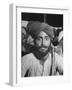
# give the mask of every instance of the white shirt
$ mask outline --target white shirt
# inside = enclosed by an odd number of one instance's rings
[[[30,54],[28,54],[22,57],[21,64],[21,76],[24,77],[27,73],[27,76],[32,76],[30,77],[35,76],[49,76],[50,74],[51,65],[52,61],[51,54],[50,52],[49,55],[47,59],[42,66],[40,59],[39,61],[31,52]],[[55,63],[54,64],[56,68],[57,66],[59,70],[63,70],[63,62],[62,57],[55,53]]]

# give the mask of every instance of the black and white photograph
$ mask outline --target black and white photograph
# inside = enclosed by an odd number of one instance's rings
[[[63,76],[64,72],[63,65],[63,14],[58,14],[39,13],[25,12],[21,12],[21,75],[22,79],[24,77],[33,77],[50,76]]]

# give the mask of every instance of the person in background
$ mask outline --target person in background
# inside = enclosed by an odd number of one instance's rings
[[[27,54],[31,53],[31,49],[34,44],[33,41],[33,37],[32,39],[31,35],[28,34],[25,27],[22,26],[21,29],[22,30],[21,33],[21,48],[22,46],[21,51],[21,55],[22,57]]]
[[[63,31],[60,31],[59,33],[55,38],[53,42],[54,44],[53,43],[55,50],[55,52],[59,54],[59,55],[63,55]]]

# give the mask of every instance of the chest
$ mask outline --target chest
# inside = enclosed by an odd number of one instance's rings
[[[51,58],[50,57],[45,61],[44,65],[43,63],[42,65],[38,59],[38,62],[34,63],[36,62],[33,62],[32,69],[32,74],[31,72],[32,76],[48,76],[50,74],[51,64]]]

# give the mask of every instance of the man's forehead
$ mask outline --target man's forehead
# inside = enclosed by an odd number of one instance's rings
[[[37,35],[40,36],[49,36],[45,33],[47,32],[42,31]]]

